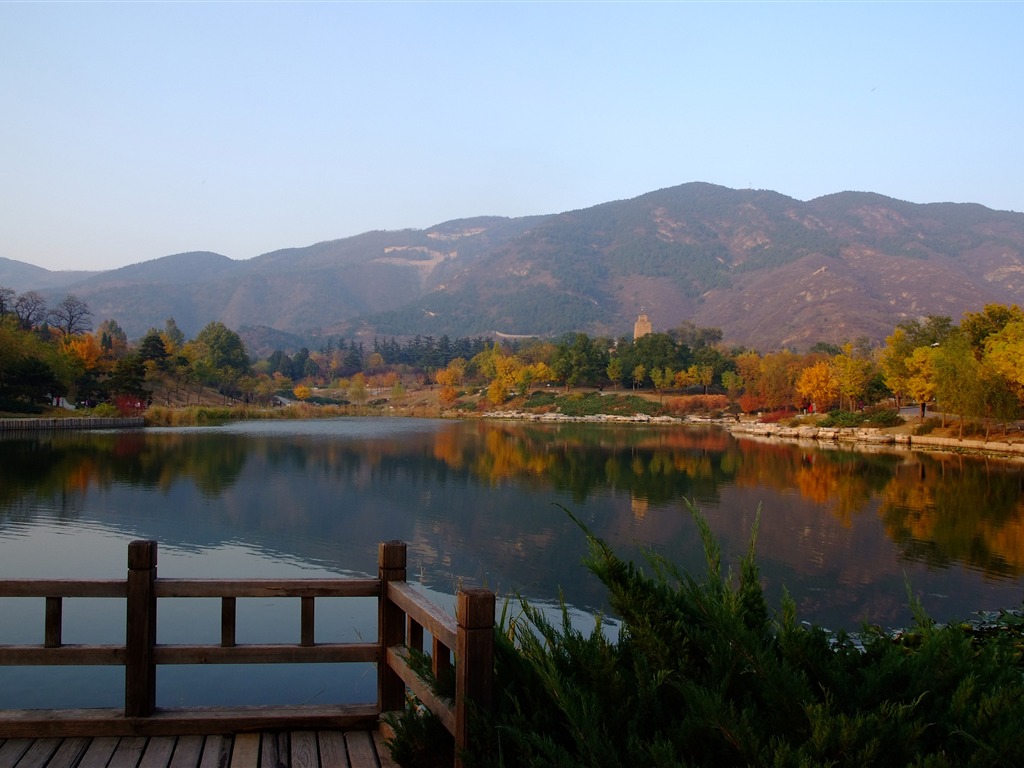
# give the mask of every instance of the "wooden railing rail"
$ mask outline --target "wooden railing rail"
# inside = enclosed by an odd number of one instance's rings
[[[462,766],[462,754],[469,746],[471,708],[475,707],[482,712],[490,710],[493,693],[494,619],[495,593],[483,589],[459,590],[456,596],[456,616],[454,621],[441,610],[412,589],[405,581],[406,547],[402,541],[380,543],[379,558],[382,589],[380,637],[385,646],[385,658],[378,668],[381,672],[380,686],[381,710],[387,712],[401,709],[404,705],[404,693],[406,685],[417,697],[445,726],[455,739],[456,766]],[[453,701],[440,698],[420,679],[410,663],[410,650],[423,652],[424,630],[430,633],[432,642],[431,663],[434,676],[441,677],[455,664],[455,696]]]
[[[403,709],[407,687],[438,716],[455,738],[457,757],[469,744],[469,708],[490,708],[493,668],[494,594],[484,590],[459,590],[454,619],[406,583],[406,545],[400,541],[380,543],[378,578],[296,579],[157,579],[157,543],[140,540],[129,545],[127,580],[0,580],[0,597],[26,597],[46,599],[42,644],[0,646],[0,666],[55,665],[122,665],[125,669],[124,710],[34,710],[0,711],[0,738],[94,735],[205,733],[273,727],[360,727],[375,723],[381,713]],[[378,666],[378,700],[374,704],[327,707],[246,707],[231,709],[158,710],[156,706],[156,670],[159,665],[192,664],[337,663],[370,661]],[[236,599],[254,597],[289,597],[301,601],[299,644],[240,644],[236,642]],[[63,642],[63,601],[67,598],[124,598],[126,609],[125,645],[70,645]],[[221,635],[219,644],[157,644],[157,601],[175,598],[213,598],[221,601]],[[375,597],[378,602],[378,636],[375,642],[347,643],[315,643],[315,601],[327,597]],[[425,631],[430,635],[434,674],[443,675],[454,667],[457,691],[452,702],[435,696],[409,665],[409,649],[423,650]]]

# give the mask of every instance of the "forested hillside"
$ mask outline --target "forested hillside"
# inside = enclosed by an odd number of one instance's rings
[[[103,273],[55,273],[0,259],[0,284],[22,291],[37,290],[52,303],[70,292],[88,302],[98,317],[116,317],[132,339],[173,316],[187,334],[214,320],[236,329],[258,328],[291,334],[299,346],[333,334],[370,340],[375,336],[557,335],[570,331],[615,337],[630,333],[637,314],[646,312],[657,329],[670,329],[685,321],[722,329],[725,342],[763,349],[805,349],[817,342],[839,343],[863,337],[880,342],[897,323],[933,315],[959,316],[990,303],[1024,303],[1024,214],[995,211],[973,204],[913,204],[870,193],[843,192],[804,202],[771,191],[730,189],[702,183],[691,183],[577,211],[518,219],[485,217],[447,222],[427,229],[380,232],[269,253],[244,262],[209,253],[178,254]]]

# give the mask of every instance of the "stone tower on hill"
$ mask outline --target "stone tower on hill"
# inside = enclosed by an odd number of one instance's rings
[[[634,325],[634,341],[645,335],[652,333],[652,325],[646,314],[640,314]]]

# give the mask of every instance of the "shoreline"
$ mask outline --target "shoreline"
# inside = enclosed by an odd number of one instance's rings
[[[906,433],[895,433],[874,429],[857,427],[851,428],[830,428],[809,426],[789,427],[778,424],[766,424],[751,422],[721,423],[731,433],[758,437],[797,441],[812,440],[816,442],[833,444],[848,443],[913,450],[925,450],[987,454],[1024,458],[1024,442],[1011,442],[1007,440],[977,440],[927,435],[916,436]]]
[[[695,417],[648,416],[641,414],[630,416],[603,415],[569,416],[557,413],[535,413],[520,411],[490,411],[478,415],[482,419],[528,421],[547,423],[638,424],[662,425],[718,426],[733,434],[752,438],[798,442],[811,441],[823,447],[845,444],[853,444],[863,447],[889,447],[904,450],[913,450],[994,454],[1011,458],[1024,458],[1024,441],[962,439],[928,435],[917,436],[906,433],[887,432],[877,428],[849,427],[820,427],[807,425],[795,427],[749,421]]]
[[[656,426],[716,426],[736,435],[754,439],[799,442],[810,441],[822,447],[850,444],[865,448],[871,447],[991,455],[1024,459],[1024,434],[1020,441],[1000,440],[984,440],[926,435],[917,436],[904,432],[893,432],[875,428],[851,427],[821,427],[806,425],[793,427],[780,424],[693,416],[682,417],[668,416],[598,414],[582,416],[572,416],[554,412],[537,413],[528,411],[510,410],[480,412],[472,414],[437,414],[441,418],[469,418],[502,421],[526,421],[550,424],[575,423],[600,424],[632,424]],[[27,432],[104,429],[130,429],[149,428],[143,416],[138,417],[0,418],[0,434]],[[400,417],[415,417],[415,414],[396,414]]]
[[[144,417],[137,417],[73,417],[53,418],[49,417],[31,418],[0,418],[0,433],[76,430],[105,429],[132,429],[145,427]]]

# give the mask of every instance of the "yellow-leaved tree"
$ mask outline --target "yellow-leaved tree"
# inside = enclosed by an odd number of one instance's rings
[[[827,360],[821,360],[802,371],[797,379],[796,388],[798,393],[812,403],[816,412],[827,412],[839,396],[839,386],[831,362]]]
[[[1013,389],[1022,403],[1024,403],[1024,321],[1015,321],[1006,324],[1000,331],[987,337],[984,342],[985,358],[994,370],[1004,377]]]
[[[861,357],[856,354],[852,344],[848,343],[843,346],[841,354],[832,358],[831,363],[837,383],[841,407],[843,397],[848,401],[850,411],[856,410],[856,401],[865,395],[873,373],[871,361]]]
[[[886,345],[881,351],[879,358],[879,363],[884,383],[894,395],[897,408],[901,408],[903,398],[907,391],[907,383],[909,376],[907,365],[907,359],[912,353],[913,349],[912,344],[906,332],[901,328],[896,328],[891,336],[886,338]]]
[[[923,421],[926,411],[927,404],[935,397],[936,389],[935,362],[935,348],[929,347],[916,347],[906,361],[907,370],[906,393],[917,401],[920,407],[920,417]]]

